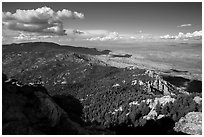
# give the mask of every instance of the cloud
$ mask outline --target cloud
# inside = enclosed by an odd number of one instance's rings
[[[131,34],[133,35],[129,34],[125,34],[124,36],[124,34],[120,36],[122,40],[123,39],[125,39],[129,40],[127,39],[137,40],[141,40],[152,39],[153,38],[151,34],[139,32],[138,34]]]
[[[66,32],[66,34],[70,36],[70,37],[72,36],[76,38],[80,38],[85,39],[99,37],[103,37],[107,36],[110,32],[111,31],[103,30],[83,30],[71,29],[67,29]]]
[[[27,40],[25,41],[35,40],[44,39],[48,38],[59,37],[58,35],[42,35],[39,33],[33,33],[20,31],[18,35],[11,38],[15,39],[14,40],[20,41],[24,41]]]
[[[114,32],[106,30],[73,30],[69,29],[65,31],[67,32],[66,33],[70,36],[74,36],[78,38],[80,37],[81,38],[85,40],[92,41],[107,41],[124,40],[137,40],[152,39],[152,35],[151,34],[143,33],[141,32],[143,31],[139,31],[139,33],[135,34],[119,34],[118,32]]]
[[[92,41],[96,41],[97,40],[101,41],[114,40],[118,40],[120,38],[118,33],[116,32],[109,32],[107,35],[103,36],[101,36],[89,38],[86,40]]]
[[[106,30],[82,30],[82,31],[85,36],[94,37],[102,37],[108,35],[110,32]]]
[[[19,40],[30,40],[32,38],[28,35],[23,34],[25,33],[19,32],[21,33],[17,36],[12,38]]]
[[[75,29],[71,31],[74,35],[78,34],[79,35],[85,34],[85,32]]]
[[[191,24],[184,24],[177,26],[178,27],[188,27],[193,25]]]
[[[159,37],[162,39],[176,39],[176,37],[174,36],[170,36],[168,33],[167,35],[161,36]]]
[[[129,41],[142,40],[153,39],[152,35],[150,34],[143,33],[135,34],[120,34],[116,32],[106,32],[105,35],[103,35],[95,37],[88,38],[87,40],[92,41],[110,41],[110,40],[114,41],[116,40],[120,40],[125,41],[123,40]]]
[[[56,12],[51,9],[52,8],[47,7],[43,7],[41,8],[29,10],[19,10],[21,9],[16,10],[16,12],[12,14],[11,12],[3,12],[2,15],[2,20],[3,26],[7,27],[8,29],[21,31],[30,32],[44,33],[60,35],[66,35],[65,31],[63,27],[63,20],[68,19],[82,19],[84,18],[84,14],[76,12],[73,12],[66,9],[60,10]]]
[[[70,38],[77,40],[81,40],[94,41],[111,41],[122,40],[120,41],[126,40],[126,41],[130,40],[134,41],[136,40],[140,40],[153,39],[153,36],[150,34],[140,32],[135,34],[121,34],[117,32],[105,30],[82,30],[72,29],[68,29],[67,28],[66,33]]]
[[[163,36],[160,36],[161,39],[176,39],[174,40],[181,39],[185,40],[183,39],[188,40],[193,39],[194,40],[198,40],[202,39],[202,30],[198,31],[196,31],[192,33],[187,33],[185,34],[181,32],[180,31],[178,35],[172,36],[168,34]]]

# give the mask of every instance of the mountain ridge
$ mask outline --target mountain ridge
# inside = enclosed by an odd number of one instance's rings
[[[85,51],[80,49],[78,53],[76,47],[73,51],[59,46],[50,48],[51,45],[46,46],[47,43],[40,43],[43,48],[38,47],[36,50],[29,50],[29,42],[25,45],[17,45],[25,50],[15,50],[16,47],[3,46],[3,72],[9,77],[16,79],[23,84],[32,85],[39,84],[46,88],[48,95],[52,97],[59,104],[61,108],[71,111],[77,111],[66,107],[64,101],[60,102],[59,96],[72,96],[78,100],[82,105],[82,115],[81,117],[83,121],[93,127],[101,126],[111,130],[117,134],[120,134],[119,127],[124,127],[124,133],[127,134],[129,130],[133,133],[130,129],[138,129],[133,134],[140,134],[138,130],[142,128],[141,134],[145,134],[144,130],[151,124],[159,126],[158,120],[162,117],[173,124],[168,126],[162,134],[177,134],[173,129],[174,123],[186,114],[193,111],[202,112],[201,105],[194,101],[194,98],[202,98],[202,93],[195,91],[189,92],[166,81],[158,74],[154,71],[147,70],[134,67],[120,68],[111,66],[102,61],[94,57],[96,55],[105,53],[92,48],[90,52],[87,47]],[[155,128],[153,131],[149,131],[150,134],[160,134]],[[39,43],[34,43],[34,46],[40,46]]]

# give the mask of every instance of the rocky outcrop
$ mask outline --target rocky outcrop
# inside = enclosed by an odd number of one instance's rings
[[[197,97],[193,97],[195,98],[193,99],[196,103],[201,104],[202,104],[202,98],[198,96],[195,96]]]
[[[139,79],[135,79],[131,82],[131,86],[132,84],[133,86],[137,84],[144,87],[145,90],[146,88],[147,93],[155,95],[161,94],[165,96],[172,95],[174,95],[179,92],[186,92],[180,88],[179,88],[164,80],[156,71],[152,70],[147,70],[142,74],[136,76],[140,76],[152,78],[146,81],[143,81]],[[132,70],[136,69],[138,68],[130,67],[127,69]]]
[[[179,131],[189,134],[194,135],[201,135],[202,133],[202,112],[189,112],[189,113],[184,116],[186,117],[182,117],[175,125],[174,130],[178,132]]]
[[[144,73],[146,74],[150,77],[154,79],[153,81],[149,81],[147,85],[147,90],[149,93],[157,91],[164,94],[165,95],[173,95],[174,93],[177,88],[171,84],[161,78],[161,76],[159,76],[156,72],[151,70],[148,70]]]
[[[143,117],[143,118],[148,120],[153,119],[159,119],[165,116],[163,115],[158,115],[156,111],[156,107],[159,103],[162,108],[166,103],[172,102],[172,104],[175,100],[175,99],[168,95],[169,96],[164,96],[160,98],[155,98],[154,100],[150,99],[147,99],[146,102],[148,106],[149,104],[150,109],[151,109],[149,113],[147,113],[149,114]]]
[[[33,135],[38,134],[36,135],[49,134],[87,134],[87,131],[82,128],[79,124],[70,119],[69,115],[60,107],[59,107],[47,93],[46,89],[39,85],[27,86],[29,85],[21,85],[17,82],[12,82],[15,80],[8,79],[3,73],[3,81],[2,86],[3,84],[2,96],[3,94],[2,103],[3,101],[2,108],[2,133],[5,135]],[[68,107],[73,107],[72,105]]]

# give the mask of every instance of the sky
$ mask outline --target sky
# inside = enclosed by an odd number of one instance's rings
[[[123,41],[133,42],[137,41],[170,40],[201,41],[202,35],[202,2],[193,2],[189,3],[185,2],[176,2],[172,3],[168,2],[164,3],[154,2],[147,2],[143,3],[139,2],[110,2],[104,3],[97,2],[93,3],[89,2],[84,3],[78,2],[52,2],[48,3],[26,2],[21,3],[19,2],[2,2],[2,8],[3,12],[2,19],[3,28],[2,26],[3,43],[11,42],[32,41],[44,40],[48,39],[64,41],[98,41],[102,42],[106,41],[117,42]]]

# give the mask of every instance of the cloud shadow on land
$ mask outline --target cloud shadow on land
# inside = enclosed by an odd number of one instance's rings
[[[182,77],[172,76],[163,76],[163,79],[178,87],[185,87],[187,92],[191,92],[190,93],[194,92],[201,93],[202,91],[202,81],[196,80],[190,80]]]

